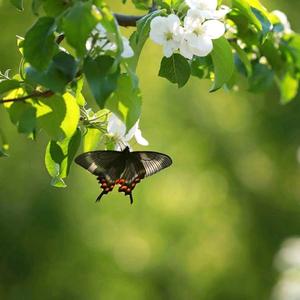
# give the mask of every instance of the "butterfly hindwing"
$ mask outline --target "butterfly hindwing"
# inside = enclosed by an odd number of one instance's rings
[[[136,184],[140,182],[145,176],[146,172],[143,165],[138,158],[130,153],[131,154],[127,156],[125,167],[120,177],[121,177],[118,182],[120,184],[119,191],[120,192],[124,192],[125,194],[130,196],[131,204],[133,201],[132,194],[132,190],[135,188]]]

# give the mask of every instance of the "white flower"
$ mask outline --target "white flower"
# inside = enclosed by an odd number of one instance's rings
[[[104,51],[110,51],[114,52],[117,51],[117,46],[115,42],[114,41],[114,37],[109,34],[103,26],[99,23],[93,31],[92,34],[93,36],[97,36],[97,40],[95,41],[94,46],[101,48]],[[134,52],[131,47],[129,43],[129,41],[126,37],[122,36],[123,50],[122,54],[120,55],[124,58],[128,58],[133,56]],[[86,45],[87,50],[91,49],[93,45],[93,37],[92,37],[87,40]]]
[[[192,9],[196,9],[200,11],[201,11],[201,15],[206,19],[222,19],[230,12],[230,8],[228,6],[222,5],[219,10],[217,10],[218,2],[217,0],[186,0],[187,5]]]
[[[150,38],[158,44],[163,46],[164,50],[164,55],[169,58],[179,47],[182,35],[182,28],[180,23],[180,19],[174,14],[172,14],[167,17],[163,17],[159,16],[154,18],[151,22],[150,27]]]
[[[141,145],[145,146],[149,145],[148,141],[143,137],[140,129],[139,128],[139,120],[137,121],[133,127],[129,130],[127,134],[126,133],[126,125],[114,114],[112,112],[108,119],[108,124],[107,128],[108,134],[112,136],[116,142],[116,150],[121,150],[122,147],[129,146],[129,142],[134,136],[136,141],[136,142]]]
[[[283,27],[283,31],[285,34],[289,34],[293,32],[291,28],[291,26],[286,15],[281,11],[279,10],[276,10],[272,11],[272,14],[276,16],[279,21],[282,25]]]
[[[198,9],[190,9],[187,14],[184,20],[184,32],[183,37],[181,41],[180,48],[180,54],[189,59],[192,59],[193,55],[203,57],[208,55],[213,49],[213,44],[212,40],[220,38],[225,32],[225,24],[217,20],[213,20],[203,21],[205,20],[201,13]]]

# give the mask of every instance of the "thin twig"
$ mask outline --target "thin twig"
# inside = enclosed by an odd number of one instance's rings
[[[22,97],[7,99],[0,99],[0,104],[8,103],[13,102],[22,102],[28,99],[35,98],[47,98],[52,96],[55,94],[52,91],[48,90],[43,92],[36,91],[29,95],[27,95]]]

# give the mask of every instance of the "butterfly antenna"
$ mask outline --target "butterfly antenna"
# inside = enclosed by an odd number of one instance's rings
[[[132,206],[133,202],[133,197],[131,191],[129,195],[130,197],[130,203]]]
[[[105,194],[107,193],[103,190],[96,200],[96,202],[99,202],[104,194]]]

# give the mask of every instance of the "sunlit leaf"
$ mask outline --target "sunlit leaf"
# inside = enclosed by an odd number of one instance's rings
[[[37,118],[38,126],[46,131],[53,140],[61,140],[65,138],[69,138],[73,135],[76,130],[79,120],[80,113],[78,105],[75,98],[71,94],[67,93],[62,96],[57,95],[44,99],[40,100],[36,106],[37,110]]]
[[[299,80],[289,72],[287,72],[284,76],[284,77],[279,79],[276,81],[281,93],[281,103],[284,104],[288,103],[295,98],[298,92],[299,82]]]
[[[85,152],[96,150],[98,147],[100,140],[102,134],[100,130],[93,128],[88,128],[87,132],[84,137],[83,150]]]
[[[52,178],[51,184],[56,187],[67,187],[63,179],[66,178],[69,173],[71,165],[80,145],[81,137],[81,133],[78,128],[71,138],[67,138],[59,142],[55,141],[50,141],[46,149],[45,158],[45,162],[46,168],[48,172]]]
[[[250,24],[252,24],[260,31],[262,31],[262,26],[260,22],[255,15],[251,9],[251,7],[248,2],[247,0],[232,0],[232,8],[239,11],[240,14],[248,20]]]

